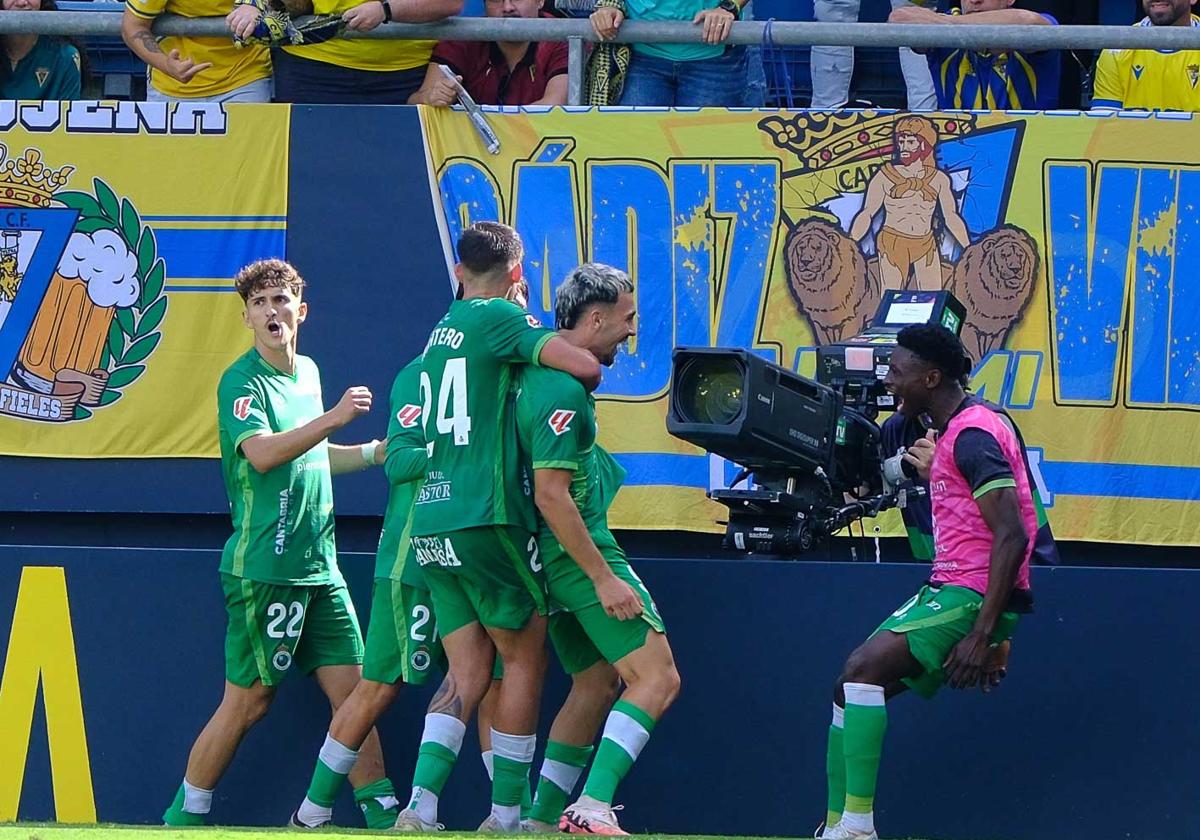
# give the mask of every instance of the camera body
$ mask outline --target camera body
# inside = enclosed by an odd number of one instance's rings
[[[892,410],[895,404],[883,384],[900,329],[912,323],[939,323],[957,332],[963,323],[964,307],[949,292],[887,291],[869,329],[847,341],[818,348],[817,381],[801,376],[744,349],[679,347],[673,351],[671,388],[667,422],[668,433],[743,466],[735,487],[711,491],[709,497],[729,508],[725,546],[747,552],[797,556],[855,520],[904,504],[910,491],[903,488],[916,471],[902,459],[905,452],[884,453],[880,444],[880,427],[874,422],[881,410]],[[742,478],[747,479],[747,489],[735,489]]]

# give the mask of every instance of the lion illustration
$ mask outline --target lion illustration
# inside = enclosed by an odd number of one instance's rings
[[[882,296],[878,274],[868,270],[867,263],[854,241],[833,224],[820,220],[809,220],[799,224],[789,233],[784,246],[785,264],[789,287],[800,312],[809,320],[818,344],[828,344],[844,340],[862,331]]]
[[[965,305],[967,317],[961,333],[964,345],[977,363],[992,350],[1002,347],[1009,331],[1018,320],[1032,295],[1033,285],[1039,269],[1039,260],[1034,241],[1028,233],[1012,225],[1004,225],[989,232],[966,248],[954,268],[948,289]]]

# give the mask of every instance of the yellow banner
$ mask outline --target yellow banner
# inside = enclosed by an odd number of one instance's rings
[[[0,104],[0,403],[0,454],[57,457],[113,457],[212,456],[216,437],[215,388],[222,370],[251,344],[240,320],[241,303],[230,282],[238,267],[261,257],[285,255],[289,113],[287,106],[230,107],[208,104],[58,102],[41,104],[4,102]]]
[[[1200,277],[1187,267],[1200,262],[1200,124],[1189,115],[1127,116],[980,114],[681,112],[490,113],[502,144],[499,155],[488,155],[463,114],[433,108],[424,113],[427,139],[452,237],[472,220],[499,219],[517,226],[525,240],[533,311],[551,322],[553,288],[572,266],[588,258],[629,269],[637,286],[640,332],[606,375],[599,414],[601,442],[622,460],[631,475],[610,516],[613,527],[712,530],[725,510],[705,500],[704,491],[729,481],[731,466],[667,435],[664,422],[673,345],[754,347],[783,365],[813,376],[816,346],[860,332],[886,288],[949,288],[967,307],[964,342],[976,361],[972,388],[1012,412],[1026,437],[1037,482],[1058,538],[1183,545],[1200,543],[1200,457],[1191,446],[1200,400]]]

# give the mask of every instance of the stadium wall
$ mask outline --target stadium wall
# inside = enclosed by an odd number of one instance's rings
[[[1189,698],[1200,677],[1188,634],[1171,631],[1172,616],[1190,615],[1200,597],[1200,571],[1036,569],[1037,610],[1018,627],[1009,677],[991,696],[945,691],[931,702],[905,696],[891,704],[877,810],[887,836],[1026,839],[1065,838],[1200,837],[1194,762],[1200,743]],[[190,744],[221,696],[224,614],[213,551],[0,547],[0,639],[7,642],[0,710],[0,817],[154,823],[178,786]],[[637,564],[666,617],[683,680],[683,692],[620,793],[626,826],[635,831],[806,836],[824,813],[824,741],[832,683],[847,652],[921,583],[921,570],[910,566],[740,561],[645,560]],[[264,722],[249,735],[215,797],[212,820],[224,824],[279,825],[302,796],[328,721],[328,710],[312,682],[293,674]],[[390,776],[403,788],[410,776],[429,691],[408,690],[380,724]],[[482,818],[487,800],[485,777],[471,739],[442,800],[448,827],[470,829]],[[356,554],[342,560],[362,616],[368,603],[370,557]],[[549,682],[542,718],[544,728],[566,688],[557,674]],[[338,805],[337,820],[353,827],[360,820],[347,796]]]

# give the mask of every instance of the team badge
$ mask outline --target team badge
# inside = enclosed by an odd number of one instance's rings
[[[153,363],[169,301],[164,290],[166,266],[158,254],[154,230],[144,224],[135,207],[99,178],[92,179],[93,191],[68,189],[75,165],[52,166],[35,147],[16,153],[0,142],[0,413],[22,420],[44,422],[82,421],[119,400]]]
[[[413,428],[418,424],[422,411],[421,406],[413,404],[407,404],[398,411],[396,416],[398,421],[402,428]]]
[[[431,658],[429,653],[425,649],[421,649],[414,652],[410,658],[410,663],[413,669],[418,672],[424,672],[431,666]]]
[[[35,76],[40,87],[45,85],[50,73],[49,68],[38,68],[35,72]]]
[[[292,665],[292,654],[286,647],[280,646],[274,654],[272,658],[272,664],[275,669],[279,671],[286,671]]]
[[[576,413],[577,412],[573,411],[559,409],[554,411],[548,419],[548,424],[556,436],[560,436],[565,433],[570,429],[570,424]]]
[[[243,396],[235,399],[233,406],[233,414],[236,419],[240,421],[245,420],[249,415],[253,397],[249,396]]]
[[[1195,64],[1191,64],[1186,67],[1189,80],[1192,88],[1195,89],[1200,81],[1200,65]]]

